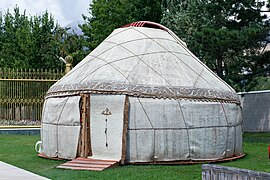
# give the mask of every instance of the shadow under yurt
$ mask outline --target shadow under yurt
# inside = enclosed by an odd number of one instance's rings
[[[115,30],[94,50],[67,74],[50,88],[46,96],[43,113],[41,134],[42,138],[42,157],[71,159],[82,157],[91,159],[125,163],[191,163],[205,161],[220,161],[238,158],[243,156],[242,145],[242,124],[240,102],[234,90],[214,73],[188,50],[184,42],[179,39],[175,34],[165,27],[157,23],[143,21],[129,24]]]

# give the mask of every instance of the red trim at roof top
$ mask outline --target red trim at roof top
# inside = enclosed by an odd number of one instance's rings
[[[136,22],[133,22],[129,24],[127,24],[123,26],[121,26],[121,28],[132,27],[145,27],[159,29],[166,30],[164,31],[169,31],[169,29],[164,26],[160,25],[160,24],[148,21],[140,21]]]

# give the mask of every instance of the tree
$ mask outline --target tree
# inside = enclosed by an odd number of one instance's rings
[[[92,4],[89,5],[89,9],[90,17],[83,15],[85,23],[80,26],[85,35],[88,39],[88,46],[90,50],[94,48],[99,44],[115,29],[124,25],[135,21],[144,20],[159,22],[161,18],[161,0],[116,0],[112,1],[104,0],[93,0]]]
[[[133,21],[151,21],[159,23],[162,17],[162,13],[161,4],[162,0],[129,0],[128,9],[128,10],[127,14],[131,14],[129,15],[131,16]]]
[[[75,64],[79,62],[83,57],[84,53],[82,41],[83,37],[77,35],[72,33],[68,33],[66,28],[62,28],[57,24],[55,22],[53,17],[47,11],[40,15],[28,17],[25,10],[22,14],[17,6],[15,6],[13,14],[8,11],[4,14],[0,14],[0,67],[19,68],[60,68],[63,66],[59,60],[59,56],[74,55]]]
[[[18,60],[22,58],[22,51],[21,44],[18,42],[19,32],[25,33],[25,13],[21,15],[19,12],[19,8],[15,6],[14,11],[14,17],[8,10],[5,15],[0,18],[4,21],[2,21],[1,40],[1,49],[0,53],[1,61],[1,66],[8,66],[6,67],[13,66],[19,66],[24,67],[26,66],[26,62],[22,59],[23,60]]]
[[[241,82],[245,79],[257,75],[257,73],[252,67],[257,63],[260,56],[261,42],[265,39],[266,35],[269,30],[269,25],[265,15],[261,15],[261,10],[264,2],[253,0],[234,1],[232,0],[192,0],[190,1],[168,0],[163,2],[163,17],[161,22],[172,30],[187,43],[188,47],[202,60],[223,79],[240,91],[242,87]]]
[[[85,40],[84,36],[78,35],[73,32],[70,32],[68,27],[65,29],[61,29],[58,33],[54,35],[55,40],[56,39],[58,50],[58,56],[63,58],[67,56],[67,55],[71,55],[73,58],[73,66],[74,66],[80,62],[88,53],[88,52],[85,48]]]
[[[29,60],[28,62],[30,67],[39,68],[37,67],[49,68],[47,67],[54,68],[59,67],[58,65],[59,63],[54,62],[56,58],[54,57],[56,53],[56,49],[52,46],[53,42],[53,34],[57,31],[59,27],[58,26],[54,24],[54,20],[51,15],[50,16],[48,12],[46,12],[40,16],[35,16],[31,17],[29,23],[31,27],[31,39],[29,43],[29,44],[31,51],[29,55]]]

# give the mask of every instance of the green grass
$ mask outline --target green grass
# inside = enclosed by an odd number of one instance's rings
[[[219,163],[219,165],[221,165],[235,167],[253,170],[266,172],[270,173],[270,160],[268,156],[268,146],[270,146],[270,133],[245,133],[244,136],[243,148],[246,155],[245,157],[239,160],[223,163]]]
[[[43,176],[53,179],[127,179],[201,179],[201,164],[193,165],[176,165],[172,166],[166,165],[128,165],[106,170],[101,172],[55,169],[56,166],[65,162],[65,161],[48,160],[38,157],[34,149],[35,142],[39,140],[39,136],[6,135],[0,135],[0,160]],[[244,158],[228,162],[218,163],[216,164],[227,166],[236,167],[260,171],[266,172],[270,172],[270,161],[268,157],[268,145],[270,145],[270,133],[245,133],[244,138],[244,150],[246,154]]]

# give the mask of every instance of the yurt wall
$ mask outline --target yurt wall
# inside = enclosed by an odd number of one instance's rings
[[[44,105],[42,122],[41,126],[41,137],[44,155],[51,157],[57,157],[61,158],[70,159],[76,157],[80,131],[80,107],[79,109],[80,96],[71,96],[73,97],[54,98],[50,98],[45,101]]]
[[[214,102],[198,102],[186,100],[152,99],[130,97],[130,111],[127,146],[127,162],[142,162],[165,161],[188,160],[214,160],[234,156],[238,156],[242,154],[242,135],[241,122],[242,124],[240,109],[239,105]]]
[[[267,91],[262,91],[246,92],[238,93],[240,97],[242,106],[243,126],[243,130],[246,132],[269,132],[270,130],[270,92],[269,90]]]

